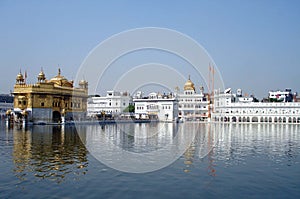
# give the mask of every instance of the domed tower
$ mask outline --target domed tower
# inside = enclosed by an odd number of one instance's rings
[[[22,71],[20,71],[16,78],[16,84],[25,84],[24,78],[21,72]]]
[[[45,75],[43,71],[43,69],[41,69],[41,71],[38,75],[38,82],[40,83],[44,83],[46,79]]]
[[[80,83],[79,84],[80,88],[85,89],[89,88],[88,87],[88,82],[86,80],[82,80],[78,82]]]
[[[195,92],[195,88],[194,84],[190,79],[190,75],[189,78],[185,84],[184,87],[184,91],[186,92],[187,91],[191,91]]]

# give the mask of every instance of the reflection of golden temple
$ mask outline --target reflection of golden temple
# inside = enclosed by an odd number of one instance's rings
[[[59,183],[72,173],[81,174],[85,174],[87,165],[87,151],[76,132],[71,128],[65,128],[66,134],[62,130],[63,126],[34,126],[33,129],[19,130],[16,128],[9,129],[13,132],[14,145],[13,146],[13,159],[15,167],[14,171],[16,175],[21,180],[25,180],[23,176],[25,176],[31,173],[38,178],[48,178]],[[84,138],[84,134],[80,136]]]
[[[194,160],[195,150],[195,146],[193,143],[186,151],[184,154],[185,159],[184,164],[186,165],[186,169],[185,167],[184,172],[186,172],[187,173],[191,171],[191,168],[190,168],[192,165]]]
[[[42,69],[37,78],[37,84],[26,84],[26,73],[24,78],[21,72],[16,76],[16,83],[14,86],[14,112],[18,118],[24,117],[30,121],[35,122],[39,121],[48,122],[64,122],[65,119],[82,119],[85,117],[87,109],[88,85],[87,81],[83,80],[79,82],[79,88],[75,88],[72,81],[67,80],[64,76],[61,75],[61,71],[60,68],[57,75],[48,81]]]

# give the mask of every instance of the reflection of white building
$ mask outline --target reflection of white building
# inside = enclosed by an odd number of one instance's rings
[[[294,102],[254,102],[252,97],[242,96],[242,93],[240,89],[238,90],[237,94],[233,94],[229,88],[223,92],[217,91],[217,89],[214,93],[214,106],[212,116],[213,121],[230,122],[253,122],[286,123],[300,123],[300,103]]]
[[[185,83],[184,88],[184,93],[180,94],[177,94],[178,99],[179,103],[178,110],[179,108],[179,118],[181,118],[184,120],[191,120],[198,119],[202,120],[208,117],[208,109],[209,103],[203,93],[203,87],[201,87],[200,92],[201,93],[196,93],[196,90],[193,82],[189,78],[187,82]]]
[[[88,100],[87,108],[88,116],[92,116],[94,115],[101,114],[101,112],[105,112],[107,114],[119,114],[123,112],[125,108],[126,108],[130,105],[132,105],[132,98],[129,93],[125,92],[109,91],[108,90],[106,96],[100,97],[101,96],[95,97],[90,97]]]
[[[274,124],[243,124],[221,123],[214,123],[210,125],[211,134],[214,138],[212,139],[217,142],[214,149],[218,155],[216,156],[217,160],[236,161],[241,161],[245,160],[245,157],[254,155],[253,153],[257,154],[261,153],[265,154],[267,158],[269,158],[273,161],[277,161],[279,157],[291,158],[293,154],[298,156],[299,152],[300,142],[294,142],[291,144],[291,140],[299,140],[299,125],[294,125],[284,124],[280,125]]]
[[[147,97],[143,97],[139,91],[136,96],[137,97],[133,99],[133,101],[135,105],[135,110],[136,118],[139,119],[147,119],[147,117],[157,119],[161,121],[169,121],[167,122],[175,121],[177,120],[178,112],[178,102],[176,97],[171,93],[167,95],[165,94],[154,93],[150,93]]]

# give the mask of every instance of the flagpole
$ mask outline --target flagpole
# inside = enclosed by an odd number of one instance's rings
[[[27,71],[25,69],[24,76],[24,81],[26,85],[27,74]]]

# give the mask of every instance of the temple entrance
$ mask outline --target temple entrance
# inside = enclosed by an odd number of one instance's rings
[[[53,122],[57,123],[61,122],[61,113],[57,111],[54,111],[53,114]]]

